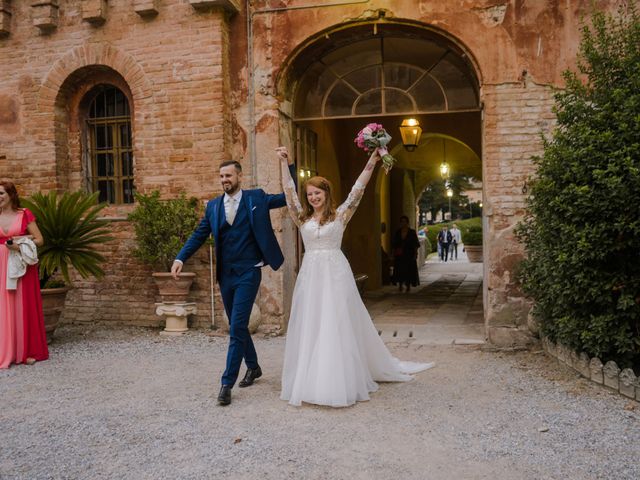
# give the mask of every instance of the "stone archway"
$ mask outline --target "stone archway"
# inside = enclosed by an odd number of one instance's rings
[[[481,157],[482,145],[480,86],[480,75],[471,55],[449,36],[425,25],[391,20],[383,23],[359,23],[325,31],[301,45],[290,55],[288,63],[278,79],[278,88],[286,101],[281,103],[280,110],[283,115],[281,138],[290,138],[291,147],[298,152],[309,152],[308,148],[299,146],[299,138],[307,138],[309,134],[300,135],[300,130],[311,131],[317,139],[316,158],[298,158],[304,170],[326,176],[336,185],[341,197],[345,198],[362,165],[362,153],[353,146],[353,136],[364,124],[374,121],[383,124],[395,138],[395,148],[404,159],[413,155],[402,150],[398,127],[405,116],[418,118],[425,131],[453,138],[463,137],[465,142],[473,146],[476,158]],[[403,186],[393,184],[405,181],[405,174],[398,175],[400,168],[388,177],[382,177],[385,183],[369,189],[345,236],[343,247],[355,271],[369,274],[369,288],[379,288],[383,279],[385,251],[381,242],[371,240],[387,236],[403,212],[403,207],[383,198],[385,192],[402,191]],[[436,160],[424,156],[425,148],[418,153],[425,162]],[[463,125],[469,126],[470,131],[461,131]],[[411,198],[411,203],[415,209],[416,198]],[[423,142],[429,142],[431,137],[426,135]]]
[[[411,198],[401,199],[407,183],[414,187],[416,170],[427,171],[430,164],[437,169],[440,162],[425,145],[432,141],[434,135],[458,140],[470,150],[477,161],[475,173],[481,178],[482,141],[480,87],[480,74],[471,54],[450,36],[431,27],[410,22],[392,20],[382,23],[356,23],[325,31],[301,45],[290,56],[278,79],[278,88],[286,101],[280,103],[281,121],[281,137],[297,152],[315,152],[315,158],[298,157],[302,170],[328,177],[338,189],[340,200],[346,197],[364,162],[363,153],[354,147],[353,138],[359,129],[369,122],[382,123],[395,139],[392,145],[400,161],[397,169],[388,176],[380,173],[375,186],[369,187],[344,237],[343,248],[355,273],[365,273],[369,276],[368,289],[378,289],[385,280],[386,259],[390,251],[387,243],[407,205],[409,210],[415,210],[418,192],[412,192]],[[424,130],[423,146],[413,153],[406,152],[400,142],[399,125],[406,116],[418,118]],[[317,148],[300,148],[299,138],[309,138],[309,131],[316,141]],[[423,163],[419,168],[413,168],[410,164]]]

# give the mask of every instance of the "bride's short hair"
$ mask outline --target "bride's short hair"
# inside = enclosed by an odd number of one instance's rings
[[[308,186],[312,186],[325,192],[325,199],[324,210],[320,222],[320,226],[335,219],[336,213],[332,193],[332,183],[327,179],[320,176],[314,176],[305,181],[303,188],[302,197],[303,212],[300,217],[300,221],[303,223],[313,216],[314,210],[308,201],[306,192]]]

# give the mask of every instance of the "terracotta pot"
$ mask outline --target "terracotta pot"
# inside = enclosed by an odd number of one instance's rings
[[[466,245],[466,243],[464,247],[468,258],[469,262],[475,263],[479,263],[483,262],[483,247],[480,245]]]
[[[54,336],[55,331],[59,323],[60,316],[64,307],[67,293],[72,288],[68,287],[63,287],[59,288],[42,289],[41,294],[47,343],[51,342]]]
[[[190,288],[196,276],[196,274],[192,272],[185,272],[180,274],[178,280],[174,280],[170,272],[155,272],[152,275],[155,282],[158,287],[159,293],[163,302],[174,303],[183,303],[187,301]]]

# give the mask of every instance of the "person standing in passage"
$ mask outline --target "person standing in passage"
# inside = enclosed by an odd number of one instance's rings
[[[265,193],[262,189],[241,190],[242,168],[238,161],[224,161],[220,166],[220,179],[224,194],[208,202],[204,216],[199,225],[179,253],[172,266],[171,273],[177,279],[185,261],[195,253],[212,233],[215,241],[216,275],[230,327],[226,368],[222,377],[218,401],[221,406],[231,404],[231,391],[237,380],[243,358],[248,371],[238,387],[248,387],[262,375],[255,348],[248,328],[251,311],[261,282],[261,267],[270,265],[275,271],[283,264],[284,258],[275,236],[269,213],[271,209],[285,207],[286,201],[283,193],[273,195]],[[290,164],[288,173],[295,176],[294,166]]]
[[[450,248],[452,253],[450,255],[451,259],[454,259],[454,254],[457,262],[458,256],[458,246],[461,242],[461,233],[456,224],[453,224],[451,231],[452,240]]]
[[[403,215],[400,219],[400,228],[396,231],[393,241],[394,268],[392,280],[393,285],[397,284],[400,292],[405,285],[406,289],[406,293],[410,291],[411,286],[419,286],[419,277],[417,263],[417,258],[419,246],[419,241],[415,230],[409,228],[409,220],[407,216]]]
[[[451,231],[450,233],[445,225],[439,233],[437,239],[439,246],[440,244],[441,257],[441,261],[447,262],[448,258],[449,246],[452,240]]]
[[[13,363],[32,363],[45,360],[49,358],[44,322],[37,264],[27,266],[22,276],[18,278],[15,285],[11,285],[8,278],[10,252],[20,252],[20,243],[28,239],[38,246],[43,245],[43,238],[31,211],[20,208],[19,197],[15,185],[9,181],[0,181],[0,368],[7,368]]]

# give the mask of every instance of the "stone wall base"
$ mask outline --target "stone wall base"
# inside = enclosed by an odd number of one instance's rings
[[[608,361],[604,366],[598,357],[591,358],[584,352],[579,353],[564,345],[554,343],[546,338],[542,338],[542,346],[546,353],[555,358],[561,363],[566,365],[593,382],[608,388],[628,398],[640,401],[640,380],[630,368],[620,369],[614,361]]]
[[[505,326],[487,326],[487,335],[489,343],[497,347],[505,348],[522,347],[529,347],[535,344],[538,341],[528,328],[524,328]]]

